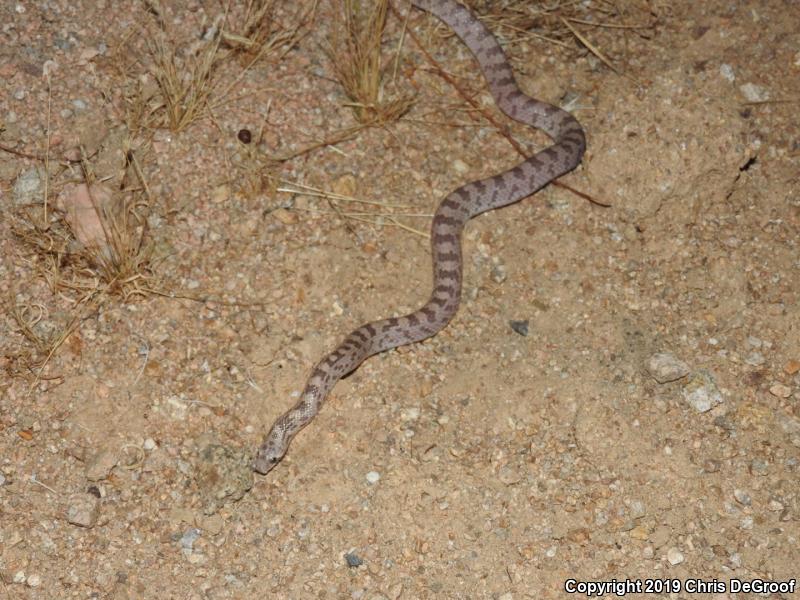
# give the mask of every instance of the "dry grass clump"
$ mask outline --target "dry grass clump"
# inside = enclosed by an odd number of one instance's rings
[[[57,210],[46,210],[41,203],[20,207],[12,217],[12,232],[31,253],[27,260],[36,267],[54,294],[72,291],[76,303],[82,303],[99,294],[117,295],[127,300],[130,296],[147,294],[146,281],[150,273],[152,245],[149,241],[147,219],[150,209],[150,199],[133,151],[125,152],[127,169],[132,172],[138,183],[129,187],[126,176],[118,189],[96,180],[87,161],[82,162],[79,177],[61,186],[62,190],[56,203]]]
[[[388,0],[342,0],[338,21],[333,27],[327,52],[338,79],[350,101],[348,105],[352,107],[359,122],[363,124],[377,125],[394,121],[407,112],[413,103],[413,97],[402,93],[388,94],[387,89],[392,85],[384,80],[386,68],[382,59],[382,38],[386,23]]]
[[[131,34],[120,44],[116,56],[116,67],[126,85],[123,93],[127,126],[132,132],[153,128],[168,128],[178,134],[199,119],[210,115],[227,101],[232,89],[254,63],[269,56],[281,57],[304,36],[316,6],[315,2],[306,12],[296,12],[284,21],[277,18],[278,8],[284,6],[276,0],[249,0],[243,7],[235,6],[220,15],[204,31],[200,40],[181,42],[168,25],[169,20],[165,13],[169,10],[154,0],[146,0],[146,6],[152,22],[141,27],[138,38]],[[233,58],[242,63],[232,79],[225,67]],[[139,38],[143,39],[144,55],[136,43]]]
[[[598,0],[590,3],[580,0],[467,0],[468,4],[478,13],[486,24],[502,37],[506,45],[513,45],[532,37],[563,47],[574,47],[575,43],[586,48],[611,69],[619,71],[603,48],[615,48],[626,41],[620,38],[620,34],[630,32],[646,38],[651,36],[659,18],[658,12],[652,3],[638,2],[614,2],[610,0]]]
[[[181,54],[165,34],[158,34],[145,39],[152,59],[152,74],[159,88],[161,105],[153,107],[152,111],[156,113],[163,109],[164,125],[176,133],[182,131],[208,111],[209,101],[214,85],[213,75],[219,59],[218,53],[220,42],[219,38],[206,43],[196,54]]]
[[[17,376],[33,376],[39,381],[50,358],[85,318],[114,297],[124,300],[153,293],[149,282],[152,277],[152,241],[148,231],[147,218],[151,208],[151,199],[134,151],[127,146],[119,153],[126,161],[114,175],[98,180],[88,159],[84,158],[76,169],[67,163],[64,174],[70,178],[44,187],[44,197],[52,187],[58,189],[57,200],[42,199],[34,203],[18,207],[10,215],[11,231],[20,243],[20,260],[47,285],[52,297],[46,301],[37,299],[33,282],[13,284],[5,309],[19,335],[27,342],[14,351],[4,352],[5,371]],[[42,169],[43,178],[49,179],[49,175]]]

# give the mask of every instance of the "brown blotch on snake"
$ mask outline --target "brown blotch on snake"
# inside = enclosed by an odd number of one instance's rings
[[[470,49],[479,63],[494,99],[500,109],[511,118],[542,130],[553,139],[554,143],[505,173],[464,185],[441,201],[432,223],[431,236],[433,264],[434,291],[426,304],[409,315],[365,324],[349,335],[346,340],[315,367],[298,402],[275,421],[256,454],[253,465],[256,471],[266,474],[283,458],[293,437],[315,417],[327,395],[336,382],[374,354],[430,337],[446,326],[458,309],[461,293],[462,263],[460,243],[463,227],[469,219],[483,212],[508,205],[534,193],[554,179],[574,169],[581,161],[585,148],[585,137],[579,122],[566,111],[527,96],[520,91],[504,52],[492,34],[468,9],[452,0],[412,0],[413,5],[431,13],[447,24]]]

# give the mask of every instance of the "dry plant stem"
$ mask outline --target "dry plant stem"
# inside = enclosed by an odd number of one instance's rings
[[[335,214],[342,218],[347,218],[362,222],[370,223],[375,226],[381,226],[390,225],[395,226],[427,239],[431,236],[426,232],[409,226],[398,221],[397,217],[425,217],[430,218],[432,214],[384,213],[363,213],[343,212],[336,203],[340,201],[380,206],[386,208],[411,209],[415,208],[409,205],[393,204],[384,202],[360,199],[322,190],[309,185],[281,180],[281,182],[293,187],[279,187],[275,191],[321,198],[327,200],[332,209],[331,214]],[[388,217],[388,222],[381,223],[375,219],[379,217]],[[325,213],[318,209],[299,209],[311,212]]]
[[[601,51],[590,42],[574,27],[570,23],[567,19],[561,17],[561,21],[579,41],[613,71],[619,75],[623,75]]]
[[[43,191],[43,226],[46,226],[48,219],[49,169],[50,132],[51,114],[51,99],[52,91],[50,79],[48,74],[47,78],[48,98],[47,119],[45,139],[44,171],[45,169]]]
[[[351,139],[358,133],[371,124],[359,124],[335,132],[328,137],[320,141],[311,143],[296,150],[276,155],[268,156],[269,160],[276,162],[284,162],[326,146],[333,146],[344,141]]]

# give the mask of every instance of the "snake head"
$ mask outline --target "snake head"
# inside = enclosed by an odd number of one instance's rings
[[[280,460],[281,457],[275,456],[274,454],[270,454],[269,450],[262,446],[257,452],[252,464],[253,470],[263,475],[265,475],[275,467]]]
[[[275,467],[285,454],[290,440],[287,435],[287,431],[282,419],[279,419],[264,439],[264,441],[257,451],[252,464],[254,470],[259,473],[265,475]]]

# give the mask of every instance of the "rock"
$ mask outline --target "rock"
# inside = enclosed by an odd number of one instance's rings
[[[36,203],[42,201],[42,194],[43,182],[45,175],[44,169],[39,167],[33,167],[19,175],[14,183],[12,195],[15,206],[19,206]]]
[[[357,555],[353,552],[349,552],[344,555],[348,567],[355,568],[360,566],[363,564],[363,560]]]
[[[72,524],[82,527],[89,528],[93,527],[97,522],[100,514],[100,499],[93,495],[88,493],[79,493],[71,495],[68,503],[67,514],[67,521]]]
[[[770,393],[775,396],[781,398],[785,399],[790,397],[792,393],[792,389],[782,384],[777,383],[772,385],[769,389]]]
[[[684,362],[680,360],[670,353],[658,353],[651,356],[648,361],[647,367],[648,373],[660,384],[671,382],[686,376],[690,371],[690,367]]]
[[[749,102],[763,102],[769,99],[770,95],[768,91],[761,86],[749,82],[740,86],[739,88],[742,93]]]
[[[751,496],[745,490],[739,489],[734,489],[734,497],[738,503],[744,506],[751,506],[752,502]]]
[[[677,548],[673,547],[667,551],[667,559],[670,564],[674,566],[679,564],[684,561],[684,556]]]
[[[513,331],[522,336],[527,336],[529,332],[529,320],[510,320],[509,325]]]
[[[706,371],[699,371],[683,389],[683,395],[686,402],[699,412],[707,412],[714,406],[722,402],[723,398],[717,387],[712,375]]]

